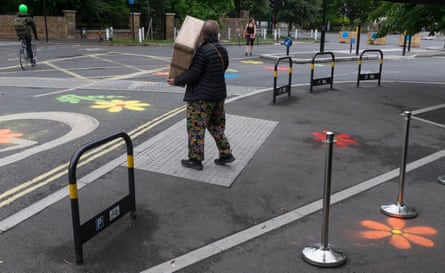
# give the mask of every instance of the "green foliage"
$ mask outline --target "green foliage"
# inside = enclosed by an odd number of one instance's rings
[[[430,31],[441,31],[445,30],[445,6],[420,5],[412,4],[386,3],[379,7],[375,12],[371,14],[373,18],[378,19],[384,18],[381,31],[380,29],[378,36],[383,36],[391,32],[405,32],[409,35],[413,35],[424,28]]]
[[[306,26],[312,23],[317,19],[320,14],[322,0],[287,0],[284,7],[278,11],[277,17],[279,21],[284,21],[289,23],[289,25],[294,24],[301,26]]]
[[[350,23],[352,29],[359,21],[363,24],[376,20],[380,22],[382,18],[386,18],[382,25],[379,36],[389,32],[406,32],[411,35],[424,28],[433,31],[445,31],[445,5],[440,6],[408,4],[374,0],[285,0],[285,7],[279,10],[277,15],[279,21],[286,22],[291,25],[296,24],[302,27],[313,25],[320,26],[322,17],[321,8],[324,1],[328,4],[327,16],[326,20],[334,24],[345,24]],[[143,16],[153,18],[153,25],[158,27],[158,31],[163,30],[165,13],[174,12],[181,21],[187,14],[202,19],[218,19],[230,15],[237,18],[242,10],[249,10],[251,16],[257,19],[265,20],[271,18],[273,12],[269,5],[269,0],[227,0],[221,1],[205,0],[136,0],[133,7],[136,12],[142,12]],[[33,15],[42,15],[59,16],[63,14],[63,10],[77,10],[78,27],[94,27],[101,26],[128,27],[128,17],[130,13],[130,6],[127,0],[2,0],[0,7],[0,14],[16,14],[20,3],[26,4]]]
[[[240,6],[238,11],[238,15],[240,10],[249,10],[250,14],[250,16],[255,18],[256,20],[268,18],[268,14],[269,16],[271,12],[269,5],[269,0],[240,0]]]
[[[379,6],[379,1],[369,0],[365,1],[361,0],[336,0],[330,1],[329,8],[330,21],[334,18],[347,18],[351,24],[356,24],[360,22],[364,23],[369,21],[369,14]]]
[[[175,12],[180,19],[184,19],[188,15],[196,17],[204,20],[211,19],[218,20],[219,18],[224,16],[231,10],[235,7],[233,0],[224,1],[204,0],[167,0],[166,5],[170,10]]]

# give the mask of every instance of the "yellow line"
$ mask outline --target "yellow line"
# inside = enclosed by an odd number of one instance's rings
[[[1,202],[0,203],[0,208],[1,208],[10,204],[19,198],[27,194],[52,182],[68,173],[68,162],[57,167],[52,170],[26,182],[21,184],[16,187],[9,190],[0,195],[0,200],[5,198],[8,196],[12,196]],[[181,106],[166,113],[134,129],[127,134],[132,138],[135,138],[163,122],[171,118],[185,110],[185,106]],[[116,139],[107,145],[104,145],[87,153],[82,157],[86,158],[77,165],[80,167],[112,151],[122,145],[124,143],[116,143],[120,140]],[[104,146],[111,146],[111,147],[104,149]],[[100,148],[101,152],[97,152]],[[48,177],[49,179],[43,180]],[[42,179],[43,181],[39,183]],[[93,156],[89,155],[93,154]]]
[[[84,80],[88,80],[91,81],[90,79],[73,72],[58,66],[53,64],[54,63],[48,62],[43,62],[47,65],[55,69],[71,76],[76,78]]]
[[[133,53],[127,53],[117,52],[113,52],[111,53],[125,55],[130,56],[134,56],[147,58],[152,59],[168,62],[170,62],[171,61],[171,57],[162,57],[150,55],[137,54]]]
[[[141,71],[147,71],[142,69],[141,69],[137,67],[128,65],[121,63],[110,60],[93,55],[89,56],[92,58],[93,58],[103,61],[108,62],[113,64],[117,64],[117,65],[129,68],[134,70]]]

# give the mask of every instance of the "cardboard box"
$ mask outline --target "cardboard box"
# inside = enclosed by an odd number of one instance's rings
[[[352,31],[340,31],[338,35],[338,39],[339,43],[350,43],[352,38],[354,41],[356,41],[357,33],[358,32]]]
[[[173,48],[173,53],[170,65],[169,78],[175,78],[188,70],[192,61],[197,48],[199,44],[200,40],[201,33],[205,22],[204,21],[187,15],[176,38]]]
[[[420,43],[421,39],[420,33],[416,33],[415,35],[411,37],[411,47],[414,48],[418,48],[420,47]],[[401,34],[400,35],[399,42],[399,46],[403,47],[405,38],[408,39],[405,35]],[[408,48],[408,43],[409,41],[407,40],[406,45]]]

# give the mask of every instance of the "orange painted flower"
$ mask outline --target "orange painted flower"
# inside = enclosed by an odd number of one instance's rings
[[[355,145],[359,143],[350,136],[351,135],[345,134],[335,134],[334,139],[334,141],[337,146],[344,147],[348,145]],[[312,134],[315,138],[316,141],[318,141],[322,142],[326,140],[326,133],[329,131],[325,130],[321,131],[323,132],[313,132]]]
[[[0,144],[4,144],[11,143],[11,139],[14,138],[23,136],[23,134],[19,133],[12,133],[11,130],[7,129],[0,129]]]
[[[370,229],[369,231],[363,231],[359,233],[360,237],[367,239],[376,240],[389,237],[390,241],[390,244],[397,248],[405,250],[410,249],[412,244],[416,244],[425,247],[434,247],[435,243],[431,240],[420,235],[434,235],[438,232],[434,228],[426,226],[422,226],[406,227],[406,223],[403,219],[397,218],[388,218],[388,224],[381,223],[370,220],[365,220],[361,221],[361,225]]]

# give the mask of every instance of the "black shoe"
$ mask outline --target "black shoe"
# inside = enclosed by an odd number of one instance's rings
[[[227,155],[221,155],[220,158],[214,160],[214,163],[218,165],[224,165],[228,163],[233,162],[235,159],[235,157],[231,154]]]
[[[248,52],[247,53],[246,51],[245,56],[248,56]]]
[[[252,56],[252,52],[250,52],[249,55]]]
[[[35,59],[32,59],[31,61],[31,65],[34,66],[35,66],[36,63]]]
[[[203,170],[203,166],[201,162],[201,161],[193,159],[182,159],[181,162],[182,166],[186,168],[189,168],[200,171]]]

